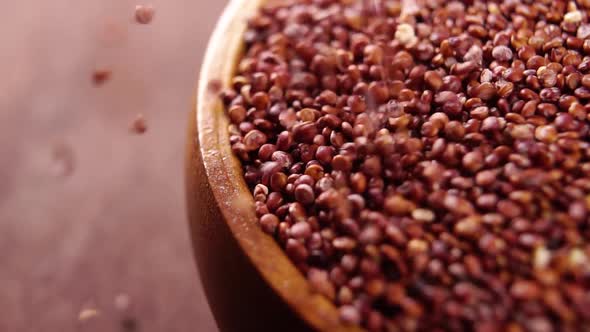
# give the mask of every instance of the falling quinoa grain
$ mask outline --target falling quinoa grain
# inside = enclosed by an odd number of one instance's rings
[[[135,21],[141,24],[149,24],[151,23],[153,19],[155,14],[155,10],[153,6],[151,5],[137,5],[135,8]]]
[[[148,129],[147,125],[147,121],[144,116],[145,115],[139,114],[138,114],[131,124],[130,129],[131,132],[137,134],[144,134],[147,130]]]
[[[84,309],[80,311],[78,318],[79,321],[81,322],[85,322],[95,318],[99,316],[101,314],[100,313],[97,309],[89,308],[88,309]]]
[[[95,86],[100,86],[104,84],[106,82],[111,79],[112,73],[110,70],[106,69],[98,69],[93,72],[92,76],[92,80]]]

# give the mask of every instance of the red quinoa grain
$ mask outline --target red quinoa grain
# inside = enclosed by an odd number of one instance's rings
[[[152,22],[155,12],[155,8],[151,5],[137,5],[135,8],[135,21],[141,24],[148,24]]]
[[[313,290],[334,302],[344,324],[359,324],[371,331],[574,331],[590,329],[590,153],[590,24],[588,18],[590,3],[558,1],[551,2],[491,1],[344,1],[296,1],[265,8],[249,21],[245,37],[246,51],[230,88],[221,94],[231,123],[229,130],[232,149],[243,163],[245,178],[253,193],[261,228],[276,239],[306,276]]]
[[[94,71],[92,76],[92,80],[95,86],[99,86],[102,85],[111,79],[112,73],[110,70],[106,69],[98,69]]]
[[[147,131],[148,127],[147,126],[147,122],[145,118],[142,114],[138,114],[131,124],[130,129],[131,132],[137,134],[143,134]]]

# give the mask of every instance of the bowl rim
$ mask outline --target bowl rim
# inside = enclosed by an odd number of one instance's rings
[[[195,103],[196,118],[189,121],[196,121],[198,145],[209,186],[223,218],[227,224],[232,235],[247,258],[255,267],[263,279],[295,313],[313,328],[322,331],[342,331],[359,332],[365,330],[357,326],[344,325],[340,322],[337,308],[333,303],[323,296],[313,292],[306,279],[291,261],[275,240],[260,229],[254,209],[254,201],[249,189],[244,180],[240,161],[233,155],[227,130],[228,122],[217,86],[228,87],[237,67],[237,63],[243,52],[243,33],[246,28],[247,19],[267,0],[230,0],[216,26],[208,44],[199,76],[199,81]],[[216,220],[201,220],[198,222],[220,222]]]

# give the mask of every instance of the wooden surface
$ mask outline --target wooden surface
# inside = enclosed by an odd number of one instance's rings
[[[130,22],[136,2],[127,0],[80,1],[0,0],[0,39],[3,45],[0,55],[0,243],[0,331],[15,332],[123,331],[122,319],[136,319],[137,331],[187,331],[212,332],[216,329],[205,301],[191,253],[184,200],[183,156],[187,113],[191,105],[198,69],[207,39],[225,1],[183,0],[152,0],[157,12],[152,26],[139,26]],[[129,135],[128,126],[138,112],[145,113],[149,128],[145,136]],[[89,80],[95,66],[113,69],[112,80],[97,89]],[[131,306],[123,312],[115,308],[114,298],[121,293],[128,294]],[[78,322],[78,314],[85,308],[97,308],[101,315],[84,322]]]
[[[240,325],[230,321],[232,314],[237,320],[250,318],[247,324],[242,326],[242,331],[286,331],[302,329],[293,326],[291,313],[272,295],[272,291],[295,313],[311,326],[321,331],[361,331],[357,327],[344,326],[340,323],[335,306],[324,297],[312,292],[304,276],[298,271],[272,237],[265,234],[258,227],[253,207],[253,199],[243,179],[243,173],[238,161],[232,154],[227,131],[228,122],[218,95],[211,87],[211,82],[221,81],[224,86],[228,86],[241,50],[241,37],[245,27],[245,20],[263,0],[232,0],[216,29],[207,50],[199,80],[196,113],[196,138],[189,130],[189,141],[187,162],[189,207],[200,272],[215,315],[224,331],[240,331]],[[256,267],[260,277],[251,275],[256,272],[252,265]],[[260,290],[260,294],[252,294],[253,289]],[[263,323],[257,325],[256,320]],[[244,279],[241,285],[240,278]]]

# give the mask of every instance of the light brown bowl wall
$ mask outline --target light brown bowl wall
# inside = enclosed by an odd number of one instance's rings
[[[208,299],[221,331],[363,331],[356,327],[344,326],[340,323],[335,306],[324,297],[313,293],[303,275],[298,271],[272,237],[265,234],[258,227],[252,197],[244,181],[240,163],[232,154],[227,131],[228,123],[214,82],[220,81],[224,86],[228,86],[242,51],[242,36],[245,29],[246,18],[254,12],[263,0],[232,0],[226,9],[210,41],[200,76],[196,104],[189,120],[186,166],[188,207],[193,243],[198,266]]]

